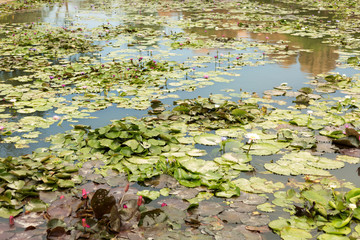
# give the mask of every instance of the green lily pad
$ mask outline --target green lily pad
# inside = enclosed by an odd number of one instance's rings
[[[220,136],[214,134],[206,133],[208,134],[203,134],[195,136],[194,139],[196,143],[204,145],[208,145],[213,146],[218,145],[220,144],[222,140]]]
[[[71,180],[66,180],[60,179],[57,183],[60,188],[71,188],[75,186],[75,183]]]
[[[350,240],[350,238],[345,236],[330,234],[323,234],[319,235],[317,239],[320,240]]]
[[[156,191],[144,190],[140,191],[139,192],[138,190],[137,195],[145,197],[150,199],[153,200],[158,199],[156,198],[160,197],[160,192]]]
[[[346,235],[350,233],[351,232],[351,228],[347,227],[337,228],[331,225],[332,224],[328,224],[326,225],[321,229],[325,232],[329,234],[344,235]]]
[[[7,219],[11,216],[16,216],[24,211],[23,210],[22,208],[18,209],[7,208],[5,207],[1,207],[0,210],[0,217],[4,218],[8,218]]]
[[[247,154],[242,153],[238,153],[230,152],[231,153],[226,153],[222,155],[222,158],[227,161],[233,163],[246,163],[250,161],[251,161],[251,157]]]
[[[32,199],[26,204],[25,209],[26,211],[35,212],[40,212],[46,210],[47,206],[48,205],[39,199]]]
[[[312,238],[312,235],[308,232],[305,230],[300,229],[296,228],[288,227],[283,227],[280,232],[280,236],[285,240],[304,240]]]
[[[273,212],[275,211],[274,207],[276,206],[270,203],[263,203],[265,204],[261,204],[257,206],[257,209],[264,212]]]
[[[178,158],[177,160],[183,167],[192,172],[197,173],[203,173],[211,171],[216,171],[219,167],[217,164],[211,161],[207,161],[199,159],[197,159],[189,157],[181,157],[183,158]]]

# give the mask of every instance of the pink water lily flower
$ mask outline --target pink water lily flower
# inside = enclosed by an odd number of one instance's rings
[[[12,217],[11,215],[9,218],[9,225],[12,226],[15,224],[14,219],[13,215]]]
[[[124,189],[125,194],[129,189],[129,184],[128,182]]]
[[[82,198],[84,199],[88,198],[87,197],[88,192],[84,189],[82,189]]]
[[[139,206],[143,205],[142,204],[143,197],[141,195],[138,197],[137,204]]]
[[[84,217],[82,220],[82,226],[85,228],[90,228],[90,226],[86,223],[86,219]]]

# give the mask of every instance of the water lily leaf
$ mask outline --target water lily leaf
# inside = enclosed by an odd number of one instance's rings
[[[309,121],[309,116],[305,115],[297,115],[297,116],[293,118],[293,119],[289,121],[289,123],[294,124],[298,126],[307,126],[307,125]]]
[[[275,154],[281,150],[289,145],[289,143],[285,142],[274,142],[268,143],[262,142],[264,143],[256,143],[251,146],[250,151],[249,153],[253,155],[258,155],[262,156]],[[242,147],[246,149],[247,146]]]
[[[322,234],[316,239],[321,240],[350,240],[350,238],[345,236],[336,235],[330,234]]]
[[[219,168],[217,164],[211,161],[206,161],[189,157],[181,157],[183,158],[178,158],[177,160],[183,167],[192,172],[197,173],[213,172],[217,170]]]
[[[23,214],[16,218],[16,222],[17,226],[24,228],[33,227],[39,227],[39,226],[44,224],[46,221],[42,216],[43,213],[30,212],[32,213],[24,214]]]
[[[231,153],[226,153],[221,156],[223,159],[229,162],[234,163],[245,163],[251,161],[251,157],[247,154],[243,153],[239,153],[229,152]]]
[[[92,139],[88,141],[88,145],[93,148],[101,148],[101,146],[100,141],[93,139]]]
[[[354,218],[358,219],[359,221],[360,219],[360,208],[357,208],[353,210],[353,214]]]
[[[238,178],[240,179],[237,179],[231,182],[240,188],[240,190],[248,192],[252,192],[256,191],[250,186],[250,181],[248,179],[242,178]]]
[[[0,217],[4,218],[8,218],[7,219],[11,216],[16,216],[24,211],[23,210],[22,208],[18,209],[7,208],[5,207],[1,207],[0,210]]]
[[[315,130],[319,130],[323,128],[328,124],[328,121],[326,121],[322,119],[312,119],[308,122],[307,126],[311,129]]]
[[[282,239],[287,240],[304,240],[312,238],[312,235],[308,232],[304,230],[296,228],[290,227],[285,227],[281,229],[280,234],[282,238]]]
[[[197,149],[193,149],[191,150],[186,152],[187,155],[195,157],[203,156],[207,154],[208,153],[204,150]]]
[[[71,180],[66,180],[60,179],[57,183],[60,188],[71,188],[75,186],[75,183]]]
[[[0,179],[2,179],[8,182],[9,183],[11,183],[17,180],[17,177],[11,174],[7,173],[1,173],[0,175]]]
[[[321,157],[319,157],[318,160],[314,161],[308,161],[307,164],[314,167],[324,169],[338,169],[344,167],[344,163],[339,161],[329,159]]]
[[[339,130],[333,131],[331,131],[321,130],[319,133],[322,135],[337,139],[347,136],[343,133],[344,132]]]
[[[101,219],[104,214],[106,214],[110,213],[111,209],[116,203],[115,197],[113,196],[108,196],[109,191],[105,189],[98,189],[95,193],[91,200],[91,207],[92,207],[95,214],[95,216],[97,219]]]
[[[360,158],[359,157],[355,157],[344,155],[337,155],[336,158],[336,160],[346,162],[352,164],[356,164],[360,162]]]
[[[359,64],[359,59],[356,55],[355,57],[349,57],[346,62],[348,63],[346,64],[357,65]]]
[[[58,227],[50,228],[48,230],[47,238],[50,239],[54,239],[59,238],[65,235],[66,233],[65,227],[61,226],[56,226]]]
[[[110,131],[105,134],[105,135],[107,138],[114,139],[119,137],[120,135],[120,131]]]
[[[265,163],[264,166],[265,170],[266,168],[267,170],[277,174],[282,175],[290,176],[292,172],[287,166],[283,166],[275,163]]]
[[[169,188],[163,188],[160,190],[160,194],[163,196],[169,196],[169,195],[171,191]]]
[[[240,196],[240,188],[238,187],[234,188],[232,188],[224,190],[225,191],[220,191],[215,193],[215,196],[219,197],[230,198],[234,196]]]
[[[138,148],[139,144],[139,142],[134,139],[131,139],[123,143],[124,144],[130,147],[132,151],[134,151]]]
[[[220,136],[213,134],[208,133],[204,134],[198,135],[194,137],[194,141],[199,144],[206,145],[211,145],[213,146],[218,145],[220,144],[222,140]]]
[[[357,224],[354,229],[355,229],[355,230],[359,235],[360,231],[360,225],[358,224]]]
[[[26,183],[22,180],[17,180],[19,181],[15,181],[7,185],[8,187],[15,190],[19,190],[23,188],[25,184]]]
[[[248,217],[247,214],[238,212],[232,209],[228,209],[230,210],[226,210],[220,213],[218,217],[222,220],[228,223],[233,224],[237,224],[242,223],[242,219],[246,219]]]
[[[106,147],[110,147],[112,144],[114,140],[108,139],[103,139],[99,140],[100,145]]]
[[[320,189],[315,189],[304,191],[302,194],[307,200],[311,202],[315,202],[320,204],[324,206],[327,206],[332,197],[330,192],[324,189],[318,188]]]
[[[39,199],[31,199],[25,206],[26,211],[34,212],[38,212],[46,210],[47,206],[48,205]]]
[[[355,188],[351,190],[345,194],[345,198],[348,202],[356,204],[358,200],[359,198],[360,200],[360,188]]]
[[[260,192],[267,193],[271,193],[275,190],[277,190],[285,187],[283,183],[280,182],[274,183],[265,179],[257,177],[253,177],[251,178],[250,179],[250,184],[253,189]]]
[[[163,209],[154,209],[146,212],[142,212],[141,216],[142,220],[141,222],[140,220],[140,226],[147,227],[152,227],[159,224],[164,222],[167,218],[166,214],[163,211]]]
[[[264,203],[257,206],[257,208],[258,210],[266,212],[273,212],[275,211],[274,207],[276,206],[270,203]]]
[[[200,202],[199,206],[196,210],[196,213],[200,214],[202,216],[215,216],[217,215],[224,210],[224,207],[218,203],[214,202],[207,201],[204,201]]]
[[[127,159],[130,163],[137,164],[156,164],[159,159],[159,157],[155,156],[145,157],[143,158],[134,156],[132,157],[131,157]]]
[[[144,190],[140,191],[138,191],[137,194],[150,199],[153,200],[158,199],[156,198],[160,197],[160,192],[156,191]]]
[[[346,235],[350,233],[351,232],[351,228],[347,227],[337,228],[335,227],[331,224],[327,224],[321,229],[324,231],[329,234],[344,235]]]
[[[186,187],[190,187],[191,188],[201,186],[201,181],[199,180],[194,180],[188,181],[190,180],[179,179],[181,180],[178,180],[180,184]]]

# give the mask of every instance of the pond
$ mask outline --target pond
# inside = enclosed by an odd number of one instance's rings
[[[185,238],[216,239],[354,239],[360,236],[360,220],[358,170],[360,159],[360,120],[359,41],[357,37],[358,8],[334,1],[325,2],[259,1],[128,1],[116,0],[100,2],[73,0],[53,3],[29,2],[15,2],[2,6],[0,18],[1,55],[0,154],[1,160],[0,233],[1,239],[58,239],[110,239],[115,236],[127,238],[181,239]]]

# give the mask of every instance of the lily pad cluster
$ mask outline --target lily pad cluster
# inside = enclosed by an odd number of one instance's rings
[[[256,66],[277,62],[306,50],[296,49],[286,41],[277,39],[275,32],[314,38],[323,38],[324,42],[350,49],[360,46],[356,35],[359,12],[353,2],[322,1],[301,1],[293,9],[293,1],[283,0],[276,4],[259,3],[251,1],[231,2],[191,1],[125,2],[108,1],[84,4],[88,13],[76,17],[80,22],[97,10],[122,8],[124,14],[105,15],[109,21],[122,23],[118,25],[103,23],[91,29],[85,28],[76,19],[74,26],[63,28],[40,23],[11,25],[2,25],[1,69],[5,71],[22,70],[33,73],[10,79],[0,85],[1,105],[0,109],[2,142],[24,147],[38,138],[41,128],[48,128],[52,124],[92,117],[91,113],[116,105],[117,107],[144,110],[153,107],[152,116],[140,119],[115,120],[112,124],[92,130],[87,126],[79,124],[71,131],[51,137],[52,143],[49,149],[39,149],[29,156],[1,158],[0,217],[20,215],[24,205],[26,211],[43,211],[48,205],[42,196],[57,190],[67,193],[77,185],[83,183],[81,174],[85,180],[115,187],[108,193],[105,189],[98,190],[88,201],[86,190],[82,197],[71,196],[56,200],[47,210],[49,222],[47,229],[48,237],[74,235],[85,238],[138,237],[186,238],[219,239],[259,238],[258,232],[267,231],[268,217],[256,211],[273,212],[276,205],[283,207],[296,216],[269,223],[273,230],[285,239],[314,237],[316,228],[324,232],[318,239],[346,239],[352,230],[351,237],[359,237],[357,209],[359,189],[355,188],[347,193],[339,193],[327,184],[308,184],[311,175],[330,177],[330,170],[342,168],[347,163],[359,163],[359,81],[341,74],[326,74],[311,78],[310,83],[314,88],[306,87],[294,92],[285,84],[265,92],[263,97],[230,89],[223,90],[240,101],[232,102],[229,97],[216,94],[195,99],[176,100],[173,110],[154,106],[166,98],[177,98],[180,91],[191,91],[221,82],[228,83],[234,80],[242,66]],[[158,206],[142,211],[133,196],[126,209],[124,195],[118,197],[115,189],[124,177],[150,187],[136,193],[146,198],[149,205],[159,198]],[[273,156],[265,160],[264,169],[279,175],[306,175],[304,187],[298,194],[294,190],[274,192],[286,186],[282,183],[260,177],[264,158],[259,156]],[[338,151],[346,155],[338,155],[335,160],[310,154],[310,149],[317,154]],[[194,57],[185,59],[183,63],[170,61],[188,51],[194,51]],[[344,57],[345,66],[358,67],[358,56]],[[348,96],[326,98],[316,94],[334,92],[340,90]],[[264,34],[255,36],[255,42],[238,37],[248,32]],[[177,19],[164,16],[180,9],[183,14]],[[279,105],[287,104],[283,98],[296,103],[287,109],[280,109]],[[273,194],[275,198],[270,204],[265,197],[254,194]],[[224,203],[214,203],[213,196],[227,198]],[[127,230],[137,228],[135,236]],[[304,185],[289,180],[289,185]],[[26,115],[44,113],[45,117]],[[52,111],[57,115],[50,117],[45,115]],[[352,17],[344,18],[340,15],[348,16],[352,8]],[[179,33],[172,30],[180,27],[183,32]],[[84,53],[82,57],[77,58],[77,53]]]
[[[109,194],[109,190],[100,188],[93,193],[88,198],[88,194],[84,189],[81,198],[73,197],[62,197],[51,204],[47,211],[45,216],[48,220],[47,227],[47,238],[71,236],[76,239],[87,238],[95,238],[110,239],[114,234],[125,233],[138,227],[139,222],[141,219],[139,208],[143,203],[141,195],[138,199],[135,194],[135,199],[132,199],[133,195],[128,195],[131,197],[124,201],[125,193],[124,191],[121,199],[116,199],[113,195]]]
[[[126,238],[136,237],[147,238],[156,236],[162,239],[173,237],[181,238],[187,236],[196,236],[205,239],[212,239],[213,235],[235,239],[235,237],[259,237],[259,232],[268,232],[266,225],[270,220],[267,216],[255,212],[255,205],[266,201],[265,197],[245,193],[241,198],[232,198],[226,203],[217,203],[205,201],[209,197],[206,192],[200,192],[197,198],[202,200],[196,208],[181,199],[189,197],[194,194],[187,191],[182,191],[178,195],[173,191],[174,197],[155,204],[142,197],[144,191],[135,193],[128,185],[121,189],[117,188],[111,189],[98,188],[95,192],[88,193],[84,188],[81,196],[67,195],[53,201],[44,216],[47,220],[47,237],[50,238],[71,236],[76,239],[83,238],[97,238],[110,239],[116,236]],[[233,234],[227,233],[228,229],[234,226],[236,224]],[[15,227],[21,219],[16,217],[14,221]],[[186,233],[191,230],[191,234]]]
[[[101,159],[105,164],[102,171],[113,169],[118,171],[127,173],[129,181],[142,181],[161,174],[168,174],[175,177],[182,185],[189,187],[207,186],[215,191],[217,196],[228,197],[240,195],[240,188],[230,182],[233,178],[237,178],[242,171],[251,171],[253,168],[246,163],[252,159],[243,153],[225,154],[220,158],[214,161],[207,161],[195,158],[192,156],[202,156],[203,152],[196,149],[192,146],[179,143],[173,132],[161,125],[156,127],[144,123],[140,121],[136,123],[123,121],[114,121],[113,124],[94,130],[87,130],[87,126],[76,126],[72,132],[67,134],[58,134],[52,138],[53,150],[63,151],[64,149],[68,149],[69,153],[68,157],[82,161]]]
[[[226,125],[234,127],[249,124],[247,123],[259,121],[261,114],[258,104],[250,103],[242,103],[238,104],[234,102],[230,101],[226,101],[217,99],[212,99],[211,96],[208,98],[204,98],[200,97],[196,99],[189,100],[179,100],[175,102],[176,105],[172,112],[175,116],[169,117],[172,119],[184,119],[188,124],[201,122],[202,126],[206,127],[208,129],[215,129],[224,128]]]
[[[344,167],[344,162],[333,160],[323,157],[314,156],[307,152],[294,152],[285,155],[279,160],[274,163],[265,163],[264,166],[266,169],[274,173],[284,175],[292,175],[307,174],[323,176],[330,176],[331,174],[325,170],[330,169],[338,169]]]
[[[340,192],[335,190],[336,186],[327,187],[317,183],[312,183],[303,188],[299,193],[293,190],[289,190],[286,194],[279,198],[276,204],[282,202],[288,207],[292,215],[290,219],[280,218],[269,223],[269,227],[279,234],[284,239],[291,239],[295,238],[302,239],[311,239],[315,236],[319,239],[323,240],[330,239],[351,239],[348,237],[357,238],[360,234],[358,229],[360,217],[360,212],[358,207],[359,201],[359,188],[355,188],[347,192]],[[317,235],[316,230],[321,231],[321,233]]]
[[[15,12],[13,11],[19,11],[29,9],[31,9],[42,6],[45,4],[54,3],[58,1],[53,0],[49,1],[35,0],[27,0],[25,1],[10,1],[1,3],[0,6],[1,15],[5,15],[10,14]]]
[[[37,151],[32,154],[19,157],[9,157],[1,159],[1,170],[0,176],[1,182],[0,217],[7,218],[10,216],[15,216],[23,212],[25,206],[25,210],[30,212],[35,211],[35,212],[44,210],[47,206],[44,202],[38,199],[39,193],[43,191],[52,191],[55,189],[62,189],[71,188],[82,182],[82,177],[77,174],[78,168],[72,164],[69,164],[62,160],[55,154],[48,152]],[[69,153],[63,152],[63,156]]]
[[[2,40],[4,45],[0,51],[3,57],[3,60],[0,66],[0,69],[4,71],[12,71],[16,69],[20,69],[29,71],[42,68],[51,65],[50,59],[63,58],[75,54],[95,51],[102,48],[93,44],[93,40],[88,36],[86,34],[82,28],[74,28],[54,27],[48,24],[38,23],[30,23],[32,24],[10,25],[5,25],[2,30],[6,36],[6,38]]]

